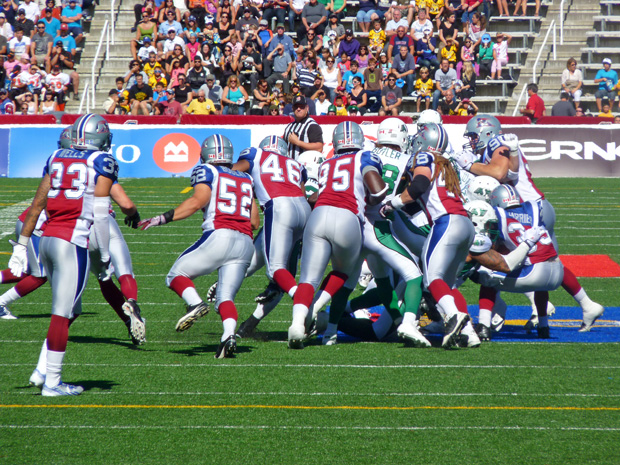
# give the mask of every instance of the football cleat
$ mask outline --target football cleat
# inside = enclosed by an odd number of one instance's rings
[[[127,325],[132,341],[134,345],[140,345],[146,342],[145,331],[145,321],[141,316],[139,307],[137,303],[134,299],[128,299],[122,306],[123,311],[130,319]]]
[[[282,293],[282,291],[278,285],[274,282],[270,282],[267,286],[264,291],[255,297],[255,302],[259,303],[263,303],[263,304],[271,302],[279,293]]]
[[[303,342],[305,338],[305,329],[304,325],[298,325],[292,324],[288,330],[288,347],[291,349],[303,349],[304,347]]]
[[[316,319],[313,319],[306,332],[306,340],[307,340],[319,334],[322,334],[327,328],[329,320],[329,314],[325,311],[319,311],[317,314]]]
[[[41,373],[38,369],[35,369],[31,375],[31,376],[29,380],[29,384],[36,387],[40,389],[42,389],[43,386],[45,381],[45,375]]]
[[[236,333],[238,337],[244,338],[249,337],[254,333],[257,326],[261,321],[252,315],[242,323]]]
[[[583,321],[581,326],[578,332],[585,332],[589,331],[594,323],[604,312],[604,307],[598,303],[592,302],[582,307],[583,311]]]
[[[18,319],[18,317],[12,314],[9,310],[5,305],[0,305],[0,319],[11,320]]]
[[[503,299],[498,296],[496,300],[495,304],[493,308],[493,317],[491,323],[491,330],[495,332],[499,332],[503,327],[505,323],[505,318],[507,309],[507,305]]]
[[[178,321],[175,328],[177,332],[182,332],[187,330],[192,327],[196,320],[201,317],[205,315],[209,312],[209,308],[207,304],[203,302],[192,306],[187,306],[187,311],[185,315]]]
[[[481,346],[481,341],[474,330],[471,334],[465,334],[462,332],[459,338],[457,345],[460,348],[477,348]]]
[[[549,339],[550,337],[550,330],[549,326],[538,326],[537,330],[537,334],[539,339]]]
[[[220,343],[216,351],[214,358],[218,359],[227,358],[234,358],[236,350],[236,339],[234,335],[232,335]]]
[[[539,319],[538,321],[538,317],[536,314],[532,314],[529,319],[524,326],[524,330],[525,329],[527,333],[531,333],[538,325]]]
[[[337,343],[337,330],[333,330],[333,331],[326,330],[323,335],[322,340],[322,345],[330,346],[338,344]]]
[[[397,329],[397,334],[399,338],[405,341],[408,345],[412,345],[413,347],[422,348],[430,347],[432,345],[430,343],[413,324],[401,323]]]
[[[214,303],[216,302],[216,298],[218,282],[217,281],[213,284],[212,284],[208,291],[206,295],[206,301],[210,303]]]
[[[49,387],[44,384],[42,388],[41,395],[49,397],[62,396],[76,396],[81,394],[84,390],[84,388],[80,386],[72,385],[60,382],[57,386],[53,387]]]
[[[462,329],[469,319],[469,315],[461,312],[458,312],[451,317],[445,319],[445,332],[444,337],[442,343],[442,347],[449,349],[454,347],[458,347],[458,343],[460,339],[460,336]]]
[[[475,330],[480,340],[484,342],[492,340],[491,339],[491,329],[483,324],[479,323],[475,325]]]

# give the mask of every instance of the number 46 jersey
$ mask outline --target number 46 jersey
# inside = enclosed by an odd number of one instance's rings
[[[253,180],[248,174],[232,170],[227,167],[208,164],[199,164],[194,169],[191,176],[191,186],[194,187],[198,184],[205,184],[211,188],[211,197],[209,203],[204,209],[202,229],[208,231],[218,229],[231,229],[253,237],[251,225],[251,208],[253,196]]]
[[[84,248],[88,247],[88,241],[91,226],[94,220],[94,192],[96,183],[99,176],[103,176],[114,181],[118,178],[118,164],[111,154],[101,151],[85,150],[61,149],[54,152],[49,158],[44,168],[43,175],[49,174],[51,186],[49,191],[46,210],[49,218],[45,226],[43,236],[57,237]]]
[[[239,157],[239,161],[247,161],[250,166],[249,172],[254,180],[256,196],[261,206],[265,206],[268,201],[278,197],[304,197],[304,193],[301,188],[301,184],[307,182],[307,176],[306,169],[298,162],[291,158],[274,153],[255,148],[249,148],[242,151]]]

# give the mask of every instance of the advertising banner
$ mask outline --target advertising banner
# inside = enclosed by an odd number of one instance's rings
[[[8,162],[9,158],[9,149],[10,129],[0,128],[0,177],[8,177],[8,170],[9,166]]]

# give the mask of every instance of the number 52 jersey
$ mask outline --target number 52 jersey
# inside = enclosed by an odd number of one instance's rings
[[[51,186],[48,195],[46,210],[49,218],[45,225],[43,236],[57,237],[84,248],[88,247],[89,232],[94,219],[94,192],[98,177],[103,176],[115,182],[118,176],[118,164],[111,154],[102,151],[86,150],[60,149],[55,151],[48,159],[43,171],[43,176],[49,174]]]
[[[251,223],[251,210],[253,198],[253,180],[248,174],[232,170],[224,166],[205,164],[199,164],[194,169],[191,176],[191,186],[194,187],[198,184],[205,184],[211,188],[211,198],[208,204],[204,209],[202,229],[206,231],[218,229],[230,229],[238,231],[253,238]]]

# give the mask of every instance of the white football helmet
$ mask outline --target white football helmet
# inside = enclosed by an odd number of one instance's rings
[[[380,123],[377,133],[377,143],[384,145],[393,145],[398,146],[401,152],[405,152],[409,146],[408,135],[408,130],[405,124],[399,118],[387,118]]]
[[[467,191],[469,201],[470,200],[481,200],[490,203],[491,194],[495,188],[501,184],[496,179],[489,176],[477,176],[469,183]]]
[[[311,150],[302,153],[298,156],[297,161],[307,169],[308,178],[318,179],[318,170],[320,165],[324,160],[323,154],[320,152]]]
[[[474,200],[465,204],[464,208],[468,213],[471,220],[475,228],[476,234],[482,234],[487,236],[494,240],[498,234],[498,219],[492,206],[487,202],[480,200]]]
[[[429,123],[433,123],[438,125],[442,125],[442,117],[436,110],[428,109],[421,112],[417,121],[418,129],[419,129],[421,125]]]

